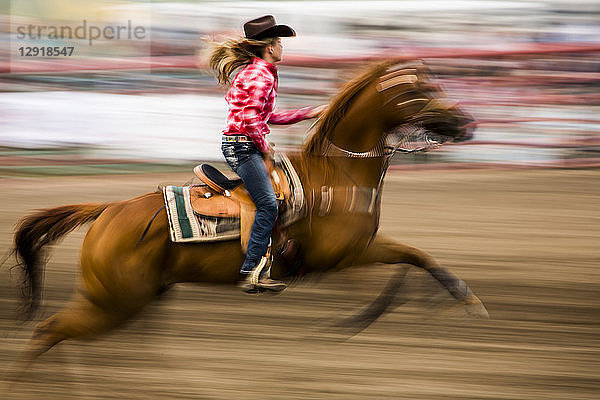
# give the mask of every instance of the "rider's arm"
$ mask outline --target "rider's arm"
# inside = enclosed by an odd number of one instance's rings
[[[293,124],[309,118],[310,118],[310,113],[313,107],[305,107],[300,109],[290,110],[284,110],[286,111],[279,110],[273,111],[267,123],[273,124],[277,124],[281,125],[286,124]]]

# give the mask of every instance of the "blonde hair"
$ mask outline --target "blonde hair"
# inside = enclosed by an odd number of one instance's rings
[[[235,70],[242,66],[250,63],[254,57],[262,58],[264,50],[268,45],[275,45],[277,38],[269,38],[258,40],[243,38],[231,39],[221,43],[211,43],[211,48],[209,56],[209,68],[221,85],[228,85],[230,82],[230,76]]]

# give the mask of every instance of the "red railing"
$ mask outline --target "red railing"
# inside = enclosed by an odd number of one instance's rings
[[[546,54],[583,53],[600,52],[600,44],[552,43],[536,43],[532,44],[508,44],[506,50],[496,50],[410,47],[399,50],[389,50],[376,55],[349,57],[337,57],[333,58],[297,55],[291,54],[287,55],[283,65],[329,68],[337,68],[346,64],[358,64],[370,61],[383,60],[394,60],[425,59],[438,58],[438,59],[519,57]],[[198,64],[198,57],[191,56],[175,56],[104,58],[70,59],[25,59],[15,56],[9,61],[0,61],[0,73],[51,73],[71,71],[114,70],[178,69],[184,69],[204,67]]]

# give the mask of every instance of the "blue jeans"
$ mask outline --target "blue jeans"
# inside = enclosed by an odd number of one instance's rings
[[[222,142],[222,150],[227,162],[234,171],[239,175],[257,208],[245,259],[240,271],[243,275],[250,273],[267,251],[271,235],[277,216],[278,209],[276,197],[261,153],[252,142]]]

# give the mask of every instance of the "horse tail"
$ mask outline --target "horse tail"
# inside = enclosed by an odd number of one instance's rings
[[[31,319],[38,308],[41,297],[41,287],[43,275],[43,268],[46,261],[44,247],[55,242],[79,226],[96,219],[112,203],[104,203],[100,204],[88,204],[70,205],[49,209],[41,210],[22,219],[18,223],[14,237],[14,246],[12,250],[17,259],[17,267],[23,268],[24,278],[20,288],[23,301],[23,312],[25,321]]]

